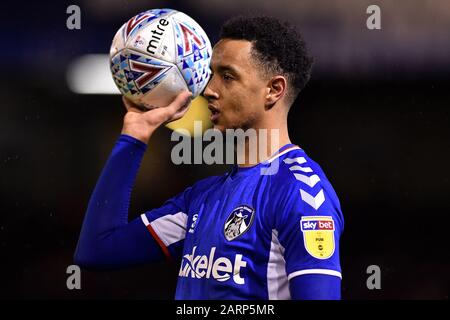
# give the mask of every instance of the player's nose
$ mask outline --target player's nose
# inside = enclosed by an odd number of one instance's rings
[[[215,90],[212,84],[213,84],[213,79],[211,78],[206,87],[203,93],[203,95],[206,99],[210,100],[219,98],[219,94],[218,94],[217,90]]]

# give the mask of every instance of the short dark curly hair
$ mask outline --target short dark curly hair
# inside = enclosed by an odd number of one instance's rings
[[[225,22],[221,29],[220,39],[246,40],[252,42],[252,54],[258,64],[262,69],[264,76],[271,76],[278,74],[285,76],[288,81],[288,87],[287,94],[290,104],[294,101],[300,91],[304,88],[310,77],[313,60],[309,55],[304,40],[294,27],[287,22],[282,22],[276,18],[265,16],[238,16]]]

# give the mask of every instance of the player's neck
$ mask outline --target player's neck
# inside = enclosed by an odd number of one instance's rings
[[[282,147],[287,144],[291,143],[288,132],[287,126],[279,126],[281,127],[269,128],[254,128],[255,136],[248,138],[244,138],[245,142],[240,144],[239,141],[235,144],[235,148],[237,159],[237,163],[239,167],[249,167],[254,166],[268,159]]]

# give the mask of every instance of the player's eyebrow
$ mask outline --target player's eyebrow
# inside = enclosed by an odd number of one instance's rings
[[[211,64],[211,68],[213,72],[220,72],[229,71],[235,74],[239,74],[239,72],[234,66],[227,64],[219,64],[213,67]]]

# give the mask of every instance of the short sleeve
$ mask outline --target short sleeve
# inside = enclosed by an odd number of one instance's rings
[[[343,219],[338,198],[329,182],[319,167],[309,166],[306,162],[299,171],[289,170],[284,180],[284,187],[279,189],[283,194],[275,211],[275,230],[286,264],[286,273],[289,280],[295,277],[307,274],[324,274],[342,278],[341,272],[339,246],[340,237],[343,230]]]
[[[148,211],[141,215],[142,222],[143,222],[148,230],[159,245],[166,256],[167,260],[176,260],[180,259],[182,252],[185,236],[188,216],[189,198],[192,186],[181,193],[166,201],[161,207]]]

